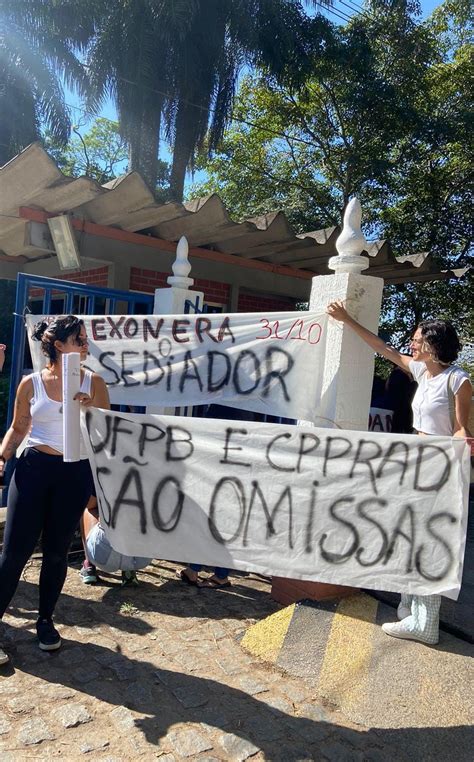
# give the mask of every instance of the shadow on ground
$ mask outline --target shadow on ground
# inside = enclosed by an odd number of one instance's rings
[[[374,729],[362,732],[307,718],[291,716],[277,709],[266,706],[264,702],[244,692],[211,679],[203,678],[168,669],[158,669],[151,663],[136,660],[92,643],[78,645],[66,640],[60,654],[33,654],[30,647],[28,655],[17,652],[14,663],[19,669],[42,680],[66,685],[113,706],[125,706],[148,717],[134,722],[148,744],[158,746],[171,727],[179,722],[206,724],[251,742],[262,750],[266,760],[286,760],[318,759],[329,745],[334,759],[343,760],[355,759],[376,760],[455,760],[459,762],[472,759],[473,729],[468,727],[391,729]]]
[[[116,650],[91,642],[79,643],[65,639],[60,653],[38,653],[30,631],[9,628],[9,650],[13,651],[15,668],[46,682],[67,686],[87,696],[93,696],[111,708],[124,707],[146,716],[135,720],[129,732],[137,737],[137,753],[150,751],[148,744],[159,748],[160,752],[172,751],[165,736],[176,723],[194,723],[198,731],[206,725],[251,743],[262,750],[266,760],[285,761],[329,759],[345,762],[356,760],[427,762],[434,760],[462,762],[472,759],[473,729],[468,727],[353,730],[330,723],[324,709],[316,704],[306,704],[306,716],[296,716],[266,703],[264,696],[257,697],[208,677],[201,677],[181,671],[165,654],[154,664],[141,658],[123,654],[117,644]],[[116,603],[123,601],[123,591],[108,589],[102,598],[110,597],[110,603],[78,599],[63,593],[58,610],[57,621],[80,627],[108,625],[119,631],[137,634],[137,653],[142,642],[143,656],[150,641],[146,635],[155,628],[136,617],[121,615]],[[232,596],[221,591],[222,601],[208,596],[208,591],[184,590],[178,582],[168,581],[160,588],[144,583],[139,605],[142,610],[148,596],[154,595],[149,605],[156,605],[155,610],[175,616],[177,606],[180,616],[186,616],[186,596],[192,593],[193,615],[199,600],[204,618],[210,616],[216,606],[230,616],[243,609],[254,615],[260,596],[257,591],[245,590],[246,596],[232,600]],[[19,592],[22,601],[36,600],[37,586],[24,581]],[[219,654],[219,645],[216,641],[216,659]],[[262,602],[269,597],[262,591]],[[4,674],[14,673],[11,666]]]
[[[62,591],[55,613],[55,621],[60,624],[95,628],[104,624],[135,633],[146,632],[152,628],[141,619],[123,615],[119,612],[123,604],[129,603],[137,607],[141,613],[151,612],[160,615],[186,618],[191,617],[218,620],[222,618],[229,618],[246,620],[250,618],[264,618],[280,607],[269,596],[267,590],[257,590],[239,582],[243,577],[232,571],[232,586],[226,590],[200,589],[185,585],[177,578],[164,577],[153,571],[154,567],[147,567],[146,578],[156,577],[157,584],[147,581],[142,577],[138,588],[121,588],[119,577],[101,574],[100,584],[93,589],[101,592],[100,600],[91,600],[87,597],[80,599]],[[36,583],[23,579],[7,612],[12,616],[23,618],[28,611],[35,619],[38,608],[38,587]],[[74,566],[73,573],[78,573],[78,568]]]

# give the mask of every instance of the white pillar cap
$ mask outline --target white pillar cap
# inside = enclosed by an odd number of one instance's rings
[[[179,240],[176,252],[176,258],[172,268],[174,275],[167,278],[167,283],[174,288],[189,289],[190,286],[194,284],[194,279],[188,277],[191,267],[188,258],[189,247],[188,242],[185,236],[182,236]]]
[[[343,228],[336,242],[336,248],[339,256],[329,258],[328,267],[338,273],[359,273],[363,270],[369,268],[369,261],[367,257],[361,256],[361,252],[369,246],[361,230],[361,224],[362,212],[360,203],[358,199],[354,197],[349,202],[344,213]]]

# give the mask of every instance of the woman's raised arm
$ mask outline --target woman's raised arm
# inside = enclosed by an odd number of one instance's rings
[[[341,301],[336,301],[329,304],[327,308],[327,314],[336,320],[346,324],[377,353],[389,360],[403,369],[409,372],[409,363],[412,358],[408,355],[403,354],[388,345],[379,337],[364,327],[353,318],[349,314]]]

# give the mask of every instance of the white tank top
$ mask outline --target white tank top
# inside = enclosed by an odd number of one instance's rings
[[[30,409],[32,420],[32,427],[25,447],[34,447],[40,445],[46,445],[63,454],[63,425],[62,402],[53,400],[47,395],[42,376],[42,371],[33,373],[30,377],[33,383],[34,394],[30,402]],[[80,391],[90,395],[92,383],[92,372],[85,369]],[[81,436],[81,442],[80,459],[87,459],[87,453]]]

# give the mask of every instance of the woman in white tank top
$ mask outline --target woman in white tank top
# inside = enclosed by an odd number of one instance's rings
[[[394,363],[412,375],[418,386],[412,403],[415,432],[422,436],[431,435],[453,436],[465,438],[472,448],[474,441],[468,427],[469,414],[472,395],[472,386],[468,374],[454,364],[461,347],[456,331],[449,322],[441,320],[427,320],[420,323],[413,336],[410,345],[411,355],[405,355],[392,348],[350,316],[341,302],[334,302],[328,305],[327,311],[330,316],[348,325],[376,352]],[[416,640],[429,644],[437,644],[439,637],[439,611],[442,598],[438,595],[424,596],[403,594],[397,611],[399,622],[382,624],[384,632],[393,637]]]
[[[85,360],[88,348],[86,331],[82,320],[70,315],[56,318],[49,323],[43,322],[35,326],[33,338],[40,341],[42,350],[48,359],[46,367],[41,371],[24,378],[17,389],[13,422],[2,443],[0,459],[0,475],[6,461],[11,459],[29,431],[26,448],[18,460],[10,483],[3,551],[0,561],[0,620],[13,596],[25,564],[34,550],[41,534],[43,555],[39,588],[39,614],[36,626],[40,649],[53,651],[61,646],[61,640],[51,618],[66,576],[68,547],[92,489],[92,475],[85,451],[81,448],[81,460],[75,463],[63,462],[62,411],[62,354],[80,351],[81,361]],[[81,386],[76,398],[85,406],[110,407],[106,384],[98,375],[86,370],[81,372]],[[0,648],[0,665],[8,661],[8,655]]]

